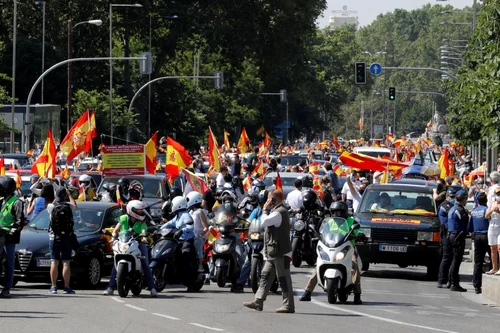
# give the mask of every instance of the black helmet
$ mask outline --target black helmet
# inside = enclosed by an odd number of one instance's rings
[[[317,200],[317,194],[311,189],[305,190],[307,191],[302,192],[302,196],[303,204],[305,208],[312,208],[315,204]]]
[[[301,176],[297,178],[302,180],[302,187],[309,188],[313,188],[313,181],[312,176],[308,175],[303,175],[305,176]]]
[[[8,196],[14,194],[14,193],[16,189],[16,184],[15,180],[9,177],[4,177],[1,182],[5,192],[4,196]]]
[[[252,183],[252,186],[257,188],[259,192],[265,189],[266,188],[266,184],[261,180],[257,179]]]
[[[183,192],[182,189],[176,186],[175,186],[171,188],[170,194],[170,198],[172,199],[179,196],[183,196]]]
[[[262,205],[266,202],[268,198],[268,193],[270,193],[266,190],[263,190],[259,192],[258,197],[258,201],[260,205]]]
[[[346,218],[348,217],[348,207],[346,203],[342,201],[336,201],[332,203],[330,207],[330,212],[335,216],[341,217]],[[335,212],[339,212],[339,214],[337,215],[335,215]]]
[[[128,194],[128,190],[129,190],[130,183],[129,179],[125,177],[121,177],[118,181],[118,186],[120,187],[121,193],[126,194]]]
[[[215,195],[216,199],[219,201],[220,204],[222,201],[222,193],[227,189],[224,187],[217,187]]]
[[[258,199],[259,193],[256,189],[250,189],[248,192],[248,196],[252,205],[253,203],[254,205],[258,203]]]

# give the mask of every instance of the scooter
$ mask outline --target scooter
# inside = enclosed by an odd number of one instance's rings
[[[163,290],[167,284],[171,285],[180,284],[186,285],[184,279],[180,265],[190,263],[183,263],[181,251],[182,250],[181,241],[177,240],[174,236],[178,229],[174,228],[165,228],[157,231],[160,235],[160,237],[153,246],[151,253],[150,267],[152,272],[155,289],[159,292]],[[205,272],[192,271],[196,273],[195,281],[193,285],[193,290],[197,292],[203,287]],[[190,264],[197,268],[197,261],[195,256]]]
[[[344,218],[336,217],[332,217],[323,221],[319,231],[319,240],[317,246],[317,253],[318,257],[316,267],[318,280],[318,284],[327,292],[327,299],[330,304],[336,303],[338,298],[340,302],[346,302],[354,287],[352,280],[352,259],[355,249],[351,242],[354,237],[354,231],[360,228],[360,224],[354,224],[350,229],[347,222]],[[361,259],[358,255],[358,266],[362,267]]]
[[[315,211],[307,211],[303,213],[297,213],[295,216],[295,222],[293,226],[292,251],[292,263],[294,267],[300,267],[304,259],[308,265],[313,266],[315,265],[317,257],[316,250],[317,239],[315,236],[317,232],[316,229],[316,220],[318,217],[314,216]]]

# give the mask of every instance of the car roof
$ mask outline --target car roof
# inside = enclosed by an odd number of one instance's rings
[[[390,183],[393,184],[404,184],[411,185],[430,186],[434,187],[438,184],[436,182],[427,180],[411,178],[404,178],[396,180],[395,180]]]
[[[120,178],[122,177],[134,179],[138,179],[142,178],[149,179],[162,179],[167,175],[163,174],[159,174],[155,175],[149,174],[145,174],[147,175],[139,175],[121,176],[106,176],[102,177],[105,179],[114,178]]]
[[[391,182],[392,183],[380,184],[372,184],[368,186],[366,190],[370,190],[391,191],[402,191],[415,192],[415,190],[420,190],[420,192],[428,193],[432,193],[435,186],[429,184],[426,186],[423,184],[411,184]]]
[[[291,172],[282,172],[281,174],[280,172],[280,177],[285,178],[295,178],[302,177],[307,175],[309,175],[305,173]],[[272,172],[265,175],[264,178],[273,178],[277,177],[277,173],[276,172]]]

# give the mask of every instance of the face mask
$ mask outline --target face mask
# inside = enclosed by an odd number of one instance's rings
[[[454,205],[455,203],[455,199],[453,198],[452,197],[449,201],[450,203]]]

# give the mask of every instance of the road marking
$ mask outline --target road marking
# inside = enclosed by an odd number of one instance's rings
[[[363,289],[364,292],[371,292],[376,293],[374,292],[383,293],[391,293],[391,291],[389,290],[372,289]]]
[[[375,308],[371,308],[370,310],[378,311],[382,311],[395,314],[400,314],[401,312],[394,310],[387,309]]]
[[[434,298],[445,299],[449,299],[450,297],[449,295],[427,294],[409,294],[397,293],[382,291],[383,292],[377,291],[373,291],[365,290],[362,292],[369,294],[376,294],[387,295],[396,296],[415,297]]]
[[[431,311],[427,311],[417,310],[417,314],[422,315],[432,315],[449,316],[454,317],[457,315],[453,314],[446,313]]]
[[[126,306],[139,311],[147,311],[147,310],[130,304],[125,304],[125,306]]]
[[[124,303],[126,302],[122,300],[115,296],[116,297],[111,297],[111,299],[119,303]]]
[[[181,320],[178,318],[162,314],[156,313],[152,313],[152,315],[153,315],[169,319],[174,320]]]
[[[441,308],[433,306],[429,305],[418,305],[420,306],[413,305],[412,307],[417,309],[434,310],[438,310]]]
[[[445,306],[442,307],[452,310],[450,311],[459,312],[464,312],[468,313],[473,312],[479,312],[479,310],[469,308],[465,307],[446,306]]]
[[[192,325],[203,328],[211,330],[223,332],[224,330],[225,329],[216,328],[203,325],[196,323],[189,323]]]

